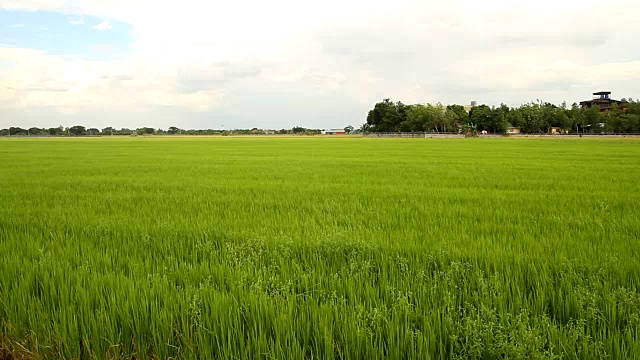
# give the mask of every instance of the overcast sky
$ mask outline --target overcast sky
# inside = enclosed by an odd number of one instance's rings
[[[537,99],[557,103],[589,99],[593,91],[610,90],[614,98],[640,98],[640,1],[628,0],[593,1],[589,0],[522,1],[338,0],[311,1],[289,0],[182,1],[133,0],[0,0],[0,126],[41,127],[83,125],[90,127],[219,128],[288,128],[297,125],[319,129],[363,124],[369,108],[385,97],[409,103],[467,104],[473,100],[493,106],[503,102],[513,107]]]

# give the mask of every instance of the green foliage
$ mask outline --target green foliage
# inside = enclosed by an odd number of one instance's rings
[[[77,125],[69,128],[68,131],[71,135],[75,135],[77,136],[86,134],[86,128],[83,126]]]
[[[462,105],[448,105],[446,108],[446,113],[448,120],[451,125],[468,123],[469,119],[469,115]]]
[[[454,139],[216,138],[134,138],[105,136],[99,139],[0,138],[3,165],[0,183],[0,347],[15,352],[15,358],[68,359],[440,359],[633,359],[640,353],[640,247],[636,246],[640,229],[640,150],[638,140]]]
[[[481,105],[473,108],[468,115],[461,105],[448,105],[445,110],[441,104],[425,104],[405,105],[400,102],[394,103],[387,98],[370,109],[367,119],[368,132],[406,132],[457,131],[470,124],[479,131],[485,130],[491,133],[505,133],[510,126],[520,128],[523,133],[534,134],[549,133],[552,127],[560,128],[562,132],[598,134],[603,133],[640,133],[640,104],[632,101],[624,104],[624,110],[615,105],[610,111],[600,112],[599,107],[579,108],[577,104],[568,109],[565,102],[559,106],[550,103],[532,102],[512,109],[502,103],[498,108]]]
[[[485,105],[481,105],[477,107],[472,109],[470,113],[470,121],[479,131],[486,130],[490,131],[494,122],[493,117],[493,111],[489,106]]]
[[[19,127],[10,127],[8,130],[9,135],[26,135],[28,134],[28,130],[27,129],[23,129]]]
[[[409,110],[407,114],[407,119],[400,126],[400,130],[404,131],[408,131],[419,132],[426,131],[433,126],[436,122],[439,115],[431,105],[413,105]]]
[[[388,99],[384,99],[383,101],[375,105],[373,110],[369,111],[366,124],[366,131],[373,132],[443,132],[452,131],[457,132],[457,125],[467,117],[466,112],[461,106],[457,107],[446,108],[440,104],[426,104],[406,105],[401,102],[394,103]]]
[[[476,126],[470,123],[461,126],[461,130],[465,137],[477,137],[478,135],[478,131]]]
[[[407,115],[408,107],[401,102],[394,103],[389,99],[385,99],[381,102],[376,104],[373,110],[369,111],[367,118],[367,124],[371,126],[371,131],[378,132],[394,132],[400,130],[400,124],[403,124],[407,119]]]
[[[53,127],[48,129],[48,134],[54,136],[59,135],[63,135],[64,133],[64,128],[61,126],[57,127],[58,128]]]
[[[138,135],[150,135],[155,133],[155,129],[153,128],[147,127],[137,128],[136,133]]]
[[[101,132],[104,135],[114,135],[115,132],[117,135],[117,130],[112,127],[105,127],[107,128],[103,128]]]
[[[589,128],[589,132],[596,133],[600,132],[600,123],[602,123],[602,117],[600,109],[594,106],[583,110],[583,114],[584,114],[582,118],[585,126]]]

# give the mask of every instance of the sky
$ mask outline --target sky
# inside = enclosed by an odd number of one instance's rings
[[[610,90],[613,98],[640,98],[640,47],[636,46],[640,31],[640,2],[632,0],[479,1],[457,0],[440,1],[424,0],[326,0],[322,1],[270,0],[203,1],[199,0],[0,0],[0,126],[42,127],[83,125],[89,127],[217,128],[289,128],[296,126],[321,129],[364,124],[368,110],[384,98],[407,103],[478,104],[517,106],[537,99],[554,103],[572,103],[591,98],[592,91]]]

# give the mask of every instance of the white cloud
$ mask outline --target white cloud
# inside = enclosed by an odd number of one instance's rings
[[[102,22],[93,27],[93,29],[103,31],[112,29],[112,25],[107,21],[106,20]]]
[[[227,117],[226,127],[250,127],[262,120],[266,127],[301,125],[323,127],[362,123],[373,103],[387,96],[407,103],[420,102],[467,103],[472,100],[494,104],[505,102],[513,106],[537,98],[555,102],[583,100],[594,90],[609,89],[618,97],[640,96],[640,50],[632,45],[640,31],[640,23],[635,20],[640,4],[631,0],[611,0],[607,7],[621,10],[614,16],[601,16],[600,2],[592,0],[489,1],[451,0],[444,2],[401,0],[395,2],[330,0],[312,3],[291,0],[219,2],[184,0],[180,2],[153,2],[149,0],[4,0],[0,8],[60,11],[77,21],[85,15],[129,23],[132,27],[130,44],[88,45],[95,54],[107,54],[114,47],[132,49],[127,58],[115,61],[78,60],[21,48],[0,48],[0,62],[13,64],[7,69],[0,66],[0,104],[12,114],[29,111],[70,116],[91,113],[96,126],[114,121],[103,108],[120,114],[121,126],[154,125],[137,123],[138,119],[163,119],[187,128],[210,118]],[[112,23],[104,21],[93,28],[108,31]],[[11,117],[0,116],[0,127],[7,125]],[[260,120],[255,119],[259,108]]]

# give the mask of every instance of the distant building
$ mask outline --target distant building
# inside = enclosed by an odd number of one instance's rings
[[[555,135],[563,134],[567,134],[568,132],[568,130],[560,127],[550,127],[548,131],[548,134]]]
[[[473,108],[477,107],[477,102],[472,100],[470,105],[465,105],[463,106],[464,110],[468,113],[470,113],[470,112]]]
[[[615,100],[610,98],[611,92],[609,91],[602,91],[593,93],[593,99],[589,100],[581,101],[579,106],[582,108],[589,108],[595,106],[599,107],[600,111],[602,112],[610,110],[613,104],[617,104],[621,109],[626,108],[627,103],[619,100]]]
[[[345,129],[330,129],[326,130],[322,130],[321,133],[325,135],[342,135],[346,134],[346,133]]]
[[[521,128],[519,127],[515,127],[511,126],[507,128],[507,134],[520,134],[521,132]]]

